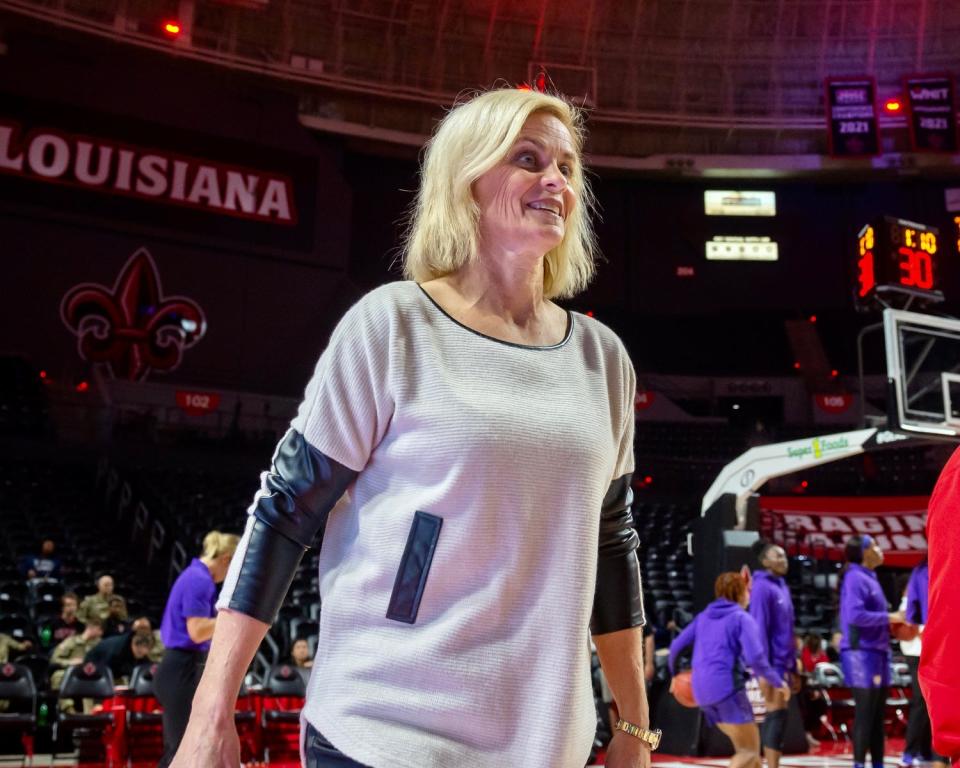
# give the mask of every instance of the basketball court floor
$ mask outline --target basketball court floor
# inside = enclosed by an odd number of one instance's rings
[[[781,768],[853,768],[853,759],[849,744],[837,745],[822,743],[819,749],[803,755],[786,755],[780,761]],[[654,754],[653,764],[660,768],[688,768],[692,765],[714,768],[725,768],[728,764],[728,758],[715,757],[691,758]],[[898,766],[903,746],[903,739],[888,739],[886,743],[886,752],[884,760],[885,768],[894,768]],[[925,764],[916,762],[913,764],[919,767]]]
[[[835,745],[823,743],[817,751],[802,755],[784,756],[781,760],[781,768],[852,768],[853,764],[852,754],[848,744]],[[729,762],[727,758],[717,757],[689,758],[654,753],[653,764],[660,768],[689,768],[689,766],[707,766],[711,768],[725,768]],[[59,757],[53,762],[49,755],[35,755],[33,765],[38,767],[53,766],[60,768],[70,768],[74,766],[84,766],[84,768],[107,768],[103,763],[77,763],[75,759]],[[887,739],[886,745],[885,768],[897,768],[903,746],[903,739]],[[273,768],[299,768],[299,763],[284,761],[268,763],[245,764],[244,768],[252,768],[269,765]],[[18,755],[0,755],[0,768],[22,764],[23,758]],[[131,763],[127,768],[152,768],[152,763]],[[524,768],[520,763],[503,768]],[[924,763],[914,762],[916,768],[923,768]]]

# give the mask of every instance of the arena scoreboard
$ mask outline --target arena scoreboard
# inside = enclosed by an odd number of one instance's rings
[[[937,229],[921,224],[889,216],[884,216],[863,227],[858,235],[855,296],[856,304],[862,308],[872,308],[879,305],[890,306],[898,295],[928,301],[940,301],[943,297],[940,284],[939,253],[939,234]]]

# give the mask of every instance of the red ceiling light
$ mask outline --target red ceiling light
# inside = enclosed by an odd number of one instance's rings
[[[47,378],[47,373],[44,369],[39,372],[39,378],[43,380]]]
[[[594,313],[591,309],[586,312],[586,316],[593,318],[594,317]]]
[[[183,29],[178,21],[169,20],[164,22],[163,27],[164,33],[173,38],[178,37]]]
[[[809,322],[813,324],[817,323],[817,317],[816,315],[812,315],[810,316],[809,317]]]
[[[884,106],[885,111],[891,114],[899,114],[903,109],[903,105],[900,99],[896,98],[892,98],[885,101]]]
[[[89,391],[89,383],[85,380],[78,383],[75,388],[76,391],[81,393]]]
[[[832,370],[831,371],[831,376],[834,378],[838,377],[839,373],[838,370],[834,369]]]
[[[801,369],[801,365],[800,362],[794,362],[793,366],[795,370],[799,370]]]

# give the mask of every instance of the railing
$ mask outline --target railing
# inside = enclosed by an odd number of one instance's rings
[[[820,131],[823,127],[822,82],[827,75],[875,73],[883,90],[900,89],[899,77],[909,71],[949,69],[956,64],[955,41],[960,35],[960,6],[941,0],[915,0],[909,13],[898,4],[867,0],[742,0],[738,3],[682,0],[637,3],[634,10],[603,4],[529,3],[520,8],[505,3],[427,2],[276,2],[254,9],[196,0],[180,0],[184,31],[175,39],[164,39],[152,4],[129,0],[108,3],[77,0],[0,0],[0,9],[92,35],[221,66],[344,93],[436,106],[449,104],[462,89],[488,86],[498,77],[522,79],[541,63],[554,63],[560,89],[565,69],[576,74],[574,92],[582,87],[595,91],[583,95],[596,106],[593,121],[638,125],[724,129]]]

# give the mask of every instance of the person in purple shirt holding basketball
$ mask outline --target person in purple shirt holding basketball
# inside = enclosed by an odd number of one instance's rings
[[[204,536],[202,557],[195,558],[179,575],[172,588],[164,611],[160,632],[166,651],[154,677],[154,692],[163,709],[163,731],[164,753],[159,765],[165,768],[172,760],[180,744],[190,716],[192,699],[196,690],[216,623],[217,584],[223,582],[239,540],[237,535],[213,531]]]
[[[684,649],[693,643],[692,682],[694,698],[710,724],[716,726],[733,742],[735,753],[731,759],[730,768],[760,768],[760,736],[745,688],[749,676],[744,667],[749,667],[756,676],[765,680],[785,699],[789,699],[790,691],[777,671],[771,667],[755,621],[745,609],[750,600],[750,593],[743,575],[733,572],[719,574],[715,584],[716,599],[686,627],[670,646],[669,667],[673,674],[677,658]]]
[[[883,563],[883,551],[872,537],[864,535],[848,538],[845,548],[846,566],[840,589],[840,619],[843,636],[840,656],[845,682],[851,689],[855,704],[853,731],[854,767],[863,768],[868,750],[871,754],[874,768],[882,768],[884,764],[884,711],[890,674],[890,623],[903,623],[903,613],[888,613],[888,603],[874,570]]]
[[[771,665],[788,686],[796,669],[796,648],[794,636],[794,610],[790,590],[784,578],[790,568],[784,548],[761,538],[753,546],[753,551],[763,569],[753,572],[749,612],[758,625],[761,640]],[[760,686],[764,696],[767,713],[761,728],[761,743],[769,768],[778,768],[783,749],[787,718],[788,697],[782,696],[780,690],[761,679]]]

